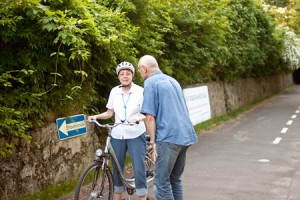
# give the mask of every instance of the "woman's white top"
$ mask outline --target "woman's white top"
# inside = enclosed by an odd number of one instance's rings
[[[126,94],[122,91],[122,87],[117,86],[112,89],[109,96],[108,102],[106,106],[109,109],[113,110],[115,115],[115,123],[119,123],[123,120],[128,120],[132,118],[139,119],[142,115],[140,112],[142,104],[143,98],[143,88],[137,85],[132,82],[132,85],[128,93]],[[113,138],[118,139],[132,139],[137,137],[144,133],[146,129],[143,121],[136,125],[125,125],[121,124],[113,128],[111,134]]]

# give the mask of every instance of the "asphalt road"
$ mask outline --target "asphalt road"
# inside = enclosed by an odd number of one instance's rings
[[[199,137],[199,142],[191,147],[188,152],[186,166],[183,177],[184,196],[185,200],[300,200],[300,85],[294,85],[281,92],[281,93],[265,101],[237,118],[216,127],[209,131],[204,131]],[[149,190],[149,196],[151,200],[155,199],[152,186]],[[138,200],[137,195],[132,195],[129,199]],[[124,194],[123,198],[128,199],[128,195]]]
[[[300,200],[300,85],[295,85],[288,88],[279,94],[265,101],[236,119],[226,122],[219,126],[209,131],[203,132],[199,138],[199,143],[195,144],[189,149],[185,171],[183,176],[184,196],[186,200]]]

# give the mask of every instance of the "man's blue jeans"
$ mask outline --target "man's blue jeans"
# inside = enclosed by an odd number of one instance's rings
[[[186,153],[189,146],[183,146],[160,141],[156,143],[156,148],[158,156],[155,164],[154,179],[154,190],[157,200],[183,200],[183,192],[182,185],[181,176],[184,170],[186,158]]]

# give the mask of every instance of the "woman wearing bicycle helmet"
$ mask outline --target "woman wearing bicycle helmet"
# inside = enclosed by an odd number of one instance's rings
[[[143,99],[143,88],[132,82],[135,72],[135,70],[132,64],[128,62],[122,62],[117,66],[116,71],[120,84],[112,89],[110,93],[107,105],[107,111],[97,115],[89,116],[89,119],[108,119],[115,115],[115,123],[125,122],[123,121],[135,122],[140,121],[137,125],[130,126],[121,124],[115,127],[111,132],[112,138],[111,144],[116,154],[119,164],[124,172],[125,159],[127,150],[129,152],[134,171],[136,193],[140,198],[140,200],[147,200],[147,191],[146,172],[144,162],[146,150],[145,127],[143,120],[146,117],[140,113],[140,111]],[[122,200],[122,194],[125,190],[125,189],[117,173],[114,168],[113,178],[114,180],[114,200]]]

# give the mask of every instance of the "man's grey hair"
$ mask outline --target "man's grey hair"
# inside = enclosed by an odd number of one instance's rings
[[[143,56],[140,60],[140,65],[143,65],[150,68],[154,68],[159,67],[158,64],[157,60],[152,56],[150,55],[147,55]]]

